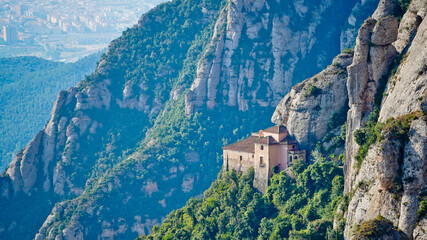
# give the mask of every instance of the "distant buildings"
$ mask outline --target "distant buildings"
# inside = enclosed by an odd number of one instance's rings
[[[21,55],[35,55],[50,59],[65,61],[74,61],[80,57],[107,47],[111,40],[121,35],[122,31],[136,23],[143,12],[158,4],[168,0],[137,0],[115,1],[91,0],[92,1],[77,0],[39,1],[29,0],[0,0],[0,58]],[[50,48],[45,46],[63,46],[59,48]],[[19,48],[16,47],[19,42]]]
[[[6,43],[14,43],[18,41],[18,36],[17,31],[15,27],[7,26],[3,26],[3,38]]]

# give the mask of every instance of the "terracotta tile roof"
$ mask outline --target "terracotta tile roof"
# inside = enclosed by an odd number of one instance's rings
[[[277,125],[275,126],[274,126],[264,130],[262,131],[269,133],[283,133],[287,131],[286,127],[282,125]]]
[[[260,137],[255,136],[251,136],[247,138],[235,143],[223,147],[223,150],[227,150],[240,151],[244,152],[255,153],[255,147],[254,142]]]
[[[264,144],[268,145],[277,144],[288,144],[288,138],[283,139],[280,143],[275,140],[272,136],[259,137],[258,133],[253,133],[251,136],[238,142],[223,147],[223,150],[229,150],[245,152],[251,153],[255,153],[255,144]],[[262,130],[266,133],[283,133],[287,131],[286,127],[281,125],[277,125],[264,130]]]
[[[269,145],[274,144],[278,144],[278,142],[271,136],[268,136],[260,138],[254,142],[257,144],[267,144]]]

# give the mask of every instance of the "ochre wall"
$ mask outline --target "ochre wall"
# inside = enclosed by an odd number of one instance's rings
[[[271,145],[270,148],[270,166],[279,166],[279,170],[282,171],[288,168],[288,155],[287,146],[285,145]]]

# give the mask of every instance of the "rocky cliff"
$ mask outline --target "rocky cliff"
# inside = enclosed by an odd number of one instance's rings
[[[301,145],[305,149],[312,150],[317,142],[323,139],[327,133],[333,129],[326,124],[334,114],[342,114],[348,101],[348,96],[346,86],[347,76],[348,78],[347,67],[353,62],[353,51],[349,51],[338,55],[326,69],[318,74],[294,86],[291,90],[281,101],[278,105],[271,119],[273,123],[286,125],[289,132]],[[339,127],[334,125],[332,128]]]
[[[343,202],[337,218],[336,228],[341,218],[345,223],[344,237],[348,239],[366,239],[388,221],[392,223],[390,228],[400,229],[401,233],[397,235],[391,232],[378,233],[377,238],[386,239],[399,239],[404,238],[425,239],[426,224],[425,207],[427,181],[426,128],[427,98],[426,51],[427,47],[426,30],[427,23],[426,16],[427,1],[423,0],[404,1],[382,0],[372,17],[366,20],[359,30],[351,64],[347,66],[348,77],[343,81],[335,74],[336,81],[331,86],[346,82],[346,95],[338,92],[334,96],[342,99],[348,96],[348,108],[346,126],[345,161],[344,169],[345,181],[345,192],[348,200]],[[313,110],[330,109],[329,113],[335,111],[342,105],[342,101],[336,101],[337,105],[333,108],[329,106],[332,101],[321,101],[331,94],[322,87],[327,81],[321,81],[322,84],[314,85],[313,78],[305,81],[320,89],[314,100],[320,107],[313,107],[303,96],[311,92],[297,85],[285,97],[278,106],[272,118],[273,122],[286,124],[295,137],[310,147],[326,135],[325,125],[328,121],[327,115]]]
[[[360,15],[368,11],[377,1],[352,1],[348,2],[336,1],[315,1],[308,4],[303,1],[240,1],[230,1],[216,22],[214,35],[204,55],[198,64],[196,77],[190,89],[186,94],[186,113],[191,114],[196,110],[204,107],[211,109],[218,105],[236,106],[240,111],[246,111],[254,106],[269,107],[275,107],[281,99],[291,88],[298,81],[309,76],[324,67],[337,52],[335,43],[341,38],[341,50],[352,45],[355,35],[355,27],[360,25]],[[354,8],[348,8],[346,4],[350,4]]]
[[[0,215],[0,237],[8,239],[64,239],[129,238],[146,233],[173,209],[180,207],[191,197],[198,195],[212,183],[220,167],[219,151],[223,145],[269,125],[268,119],[258,117],[270,115],[279,101],[294,83],[321,69],[344,46],[351,45],[355,30],[371,11],[375,1],[284,1],[250,0],[214,1],[177,0],[161,5],[143,16],[137,24],[112,43],[93,74],[89,76],[75,87],[60,93],[54,107],[50,121],[16,157],[0,178],[0,205],[5,207],[5,214]],[[336,59],[329,71],[342,73],[337,79],[343,80],[352,54],[345,54]],[[320,86],[332,95],[320,101],[333,102],[333,94],[345,85],[339,84]],[[333,113],[336,109],[325,108],[320,115]],[[325,78],[335,79],[330,73],[324,72]],[[343,101],[346,96],[336,96],[336,100]],[[307,62],[316,62],[308,68]]]
[[[397,20],[393,20],[396,14],[392,4],[384,3],[384,9],[390,8],[389,12],[381,13],[380,8],[374,15],[376,21],[370,39],[374,45],[363,51],[360,46],[360,55],[370,57],[372,66],[368,70],[368,75],[362,76],[355,62],[351,65],[355,68],[353,77],[348,79],[348,89],[355,85],[360,85],[350,95],[350,108],[347,124],[346,161],[345,173],[346,177],[345,191],[354,194],[349,204],[347,219],[346,235],[350,236],[354,227],[350,223],[358,224],[363,221],[371,219],[380,214],[392,222],[408,236],[417,239],[424,239],[419,235],[420,229],[414,232],[414,228],[427,229],[423,219],[416,214],[426,188],[427,178],[426,131],[426,85],[427,81],[425,62],[427,58],[426,51],[427,47],[425,14],[427,1],[413,1],[397,26]],[[362,147],[356,142],[355,133],[356,129],[360,129],[369,119],[368,113],[372,116],[375,94],[383,96],[379,112],[378,126],[384,125],[380,131],[381,139],[370,146],[364,159],[360,156]],[[378,88],[379,83],[374,76],[387,78],[386,89],[383,94],[382,88]],[[383,53],[387,50],[390,54],[375,54],[377,48],[382,48]],[[365,188],[358,188],[361,182],[367,183]],[[383,27],[383,33],[375,33]],[[363,46],[362,39],[356,45]],[[395,66],[391,70],[393,57]],[[379,38],[385,41],[374,41]],[[400,54],[397,58],[392,55]]]

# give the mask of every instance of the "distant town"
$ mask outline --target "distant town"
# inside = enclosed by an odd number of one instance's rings
[[[167,0],[90,0],[50,0],[43,0],[39,1],[31,0],[0,0],[0,57],[7,57],[29,55],[37,56],[52,60],[70,62],[95,52],[101,51],[107,47],[110,41],[118,37],[123,31],[137,23],[142,14],[158,4]]]

